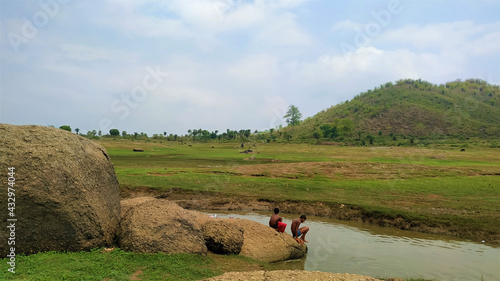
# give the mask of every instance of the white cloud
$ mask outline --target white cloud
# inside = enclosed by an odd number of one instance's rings
[[[246,57],[239,60],[231,65],[229,65],[227,69],[228,79],[239,81],[247,83],[271,83],[276,79],[279,72],[279,67],[277,59],[271,56],[267,55],[251,55]]]
[[[325,75],[346,78],[367,75],[378,75],[385,76],[387,80],[402,78],[406,78],[445,77],[450,75],[454,75],[460,72],[462,59],[459,54],[454,54],[450,55],[421,52],[414,52],[407,49],[391,50],[383,50],[372,47],[360,47],[347,58],[342,55],[325,55],[319,58],[317,65],[318,68],[326,71]]]
[[[295,16],[291,13],[287,13],[273,22],[266,28],[257,36],[261,44],[268,44],[270,43],[277,46],[309,45],[311,42],[310,36],[296,24]]]
[[[224,17],[221,21],[221,30],[237,30],[260,27],[266,24],[273,15],[274,11],[266,9],[257,5],[243,4],[233,8],[224,14]]]
[[[131,63],[137,62],[140,57],[136,54],[119,50],[113,50],[107,49],[100,47],[94,47],[76,44],[62,44],[61,48],[67,58],[73,59],[86,62],[97,60],[111,61],[115,61]]]
[[[281,125],[286,126],[285,118],[284,120],[283,116],[285,116],[289,106],[289,102],[284,98],[280,96],[266,96],[264,99],[264,105],[259,113],[264,117],[268,118],[269,122],[264,128],[258,128],[261,130],[265,130],[278,127]]]
[[[337,23],[331,28],[331,32],[341,31],[345,30],[350,31],[356,31],[361,30],[364,26],[364,24],[348,20],[344,20]]]
[[[461,21],[457,22],[435,23],[421,26],[413,24],[404,26],[400,28],[388,30],[375,39],[378,42],[383,42],[403,44],[415,47],[419,49],[426,49],[433,48],[448,49],[465,48],[471,50],[479,47],[483,49],[483,40],[487,47],[484,50],[495,50],[491,47],[496,44],[496,51],[500,45],[500,22],[489,24],[477,24],[471,21]]]
[[[143,1],[136,3],[129,3],[120,9],[114,9],[115,1],[111,1],[112,5],[106,8],[114,15],[98,21],[120,29],[124,32],[132,32],[136,35],[143,37],[170,37],[182,39],[194,39],[200,48],[208,50],[219,43],[218,36],[222,36],[223,32],[246,32],[256,35],[260,43],[283,46],[309,44],[311,40],[307,32],[303,30],[297,22],[296,16],[290,10],[306,1],[301,0],[293,0],[245,2],[225,0],[214,0],[210,1],[200,0],[185,1],[179,0],[165,2]],[[146,13],[142,11],[149,5],[158,10],[171,13],[168,17],[159,17],[153,13]]]
[[[489,32],[490,33],[485,34],[478,38],[473,40],[469,40],[465,43],[464,50],[469,54],[477,55],[478,56],[492,54],[500,54],[500,24],[498,24],[497,30]]]
[[[143,12],[144,5],[159,4],[152,1],[125,1],[109,0],[107,5],[102,5],[103,17],[94,19],[98,24],[113,27],[123,33],[133,33],[134,36],[143,37],[169,37],[185,39],[194,37],[195,35],[185,24],[185,22],[179,19],[154,16]],[[166,9],[158,5],[157,9]]]
[[[310,0],[256,0],[255,2],[260,5],[262,5],[273,8],[291,8],[299,6],[309,1]]]

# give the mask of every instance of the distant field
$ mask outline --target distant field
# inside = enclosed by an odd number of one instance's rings
[[[162,192],[173,188],[193,192],[202,192],[279,202],[292,200],[297,201],[347,204],[393,217],[403,216],[407,218],[428,222],[429,225],[437,225],[459,229],[468,232],[485,233],[498,238],[500,231],[500,148],[480,148],[468,147],[465,152],[457,148],[447,147],[438,149],[406,147],[351,147],[286,144],[259,144],[255,146],[247,144],[244,149],[237,144],[180,144],[176,142],[151,142],[107,139],[96,141],[108,149],[122,189],[150,188]],[[251,148],[253,153],[246,154],[238,152]],[[133,152],[132,148],[142,148],[145,152]]]

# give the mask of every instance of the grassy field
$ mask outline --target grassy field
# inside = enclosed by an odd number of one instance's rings
[[[176,142],[138,142],[109,139],[98,141],[108,150],[122,189],[150,188],[160,192],[172,189],[277,202],[288,201],[320,202],[355,206],[367,211],[395,218],[399,216],[416,221],[424,221],[430,226],[442,226],[462,230],[458,235],[480,240],[484,237],[474,237],[474,232],[498,237],[500,221],[500,149],[479,147],[468,147],[465,151],[449,146],[430,148],[400,147],[351,147],[286,144],[266,144],[248,145],[244,148],[230,144],[204,144],[181,145]],[[254,150],[251,154],[238,153],[246,149]],[[133,152],[132,148],[142,148],[145,152]]]

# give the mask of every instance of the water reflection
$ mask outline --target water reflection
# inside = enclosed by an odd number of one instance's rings
[[[367,225],[354,222],[348,222],[320,217],[308,216],[307,220],[303,225],[311,228],[307,236],[309,251],[305,259],[283,262],[276,265],[283,269],[300,269],[342,273],[362,274],[377,277],[422,278],[443,280],[500,280],[500,249],[486,245],[439,235],[433,235]],[[216,211],[219,217],[229,217],[250,219],[267,225],[271,213],[253,212],[226,212]],[[300,215],[282,214],[285,222],[290,221]],[[289,225],[285,232],[290,233]]]

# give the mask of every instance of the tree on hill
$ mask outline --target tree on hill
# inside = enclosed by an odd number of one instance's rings
[[[63,125],[58,128],[64,130],[71,132],[72,130],[70,126],[68,125]]]
[[[478,79],[459,80],[439,85],[435,85],[421,79],[403,79],[395,82],[388,82],[358,95],[348,102],[341,103],[319,112],[315,115],[304,120],[297,125],[283,128],[283,132],[287,132],[293,136],[292,141],[317,141],[321,139],[340,141],[346,144],[359,144],[363,142],[369,143],[368,135],[374,136],[373,142],[379,144],[398,145],[397,141],[403,143],[404,136],[413,135],[415,145],[421,139],[468,138],[469,137],[496,138],[500,137],[500,87]]]
[[[286,121],[288,125],[294,126],[300,124],[302,116],[302,115],[297,107],[293,105],[290,105],[288,110],[284,118],[287,118]]]
[[[337,127],[330,124],[325,124],[321,126],[320,129],[323,133],[323,136],[326,138],[333,139],[337,137],[338,135]]]

